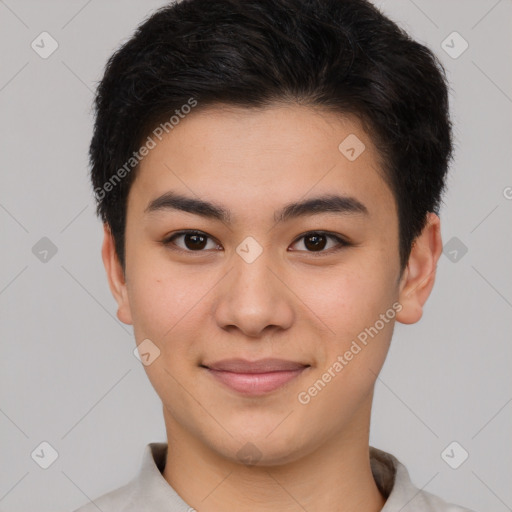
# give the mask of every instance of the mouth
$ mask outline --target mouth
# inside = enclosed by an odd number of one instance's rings
[[[220,361],[206,365],[201,365],[214,379],[233,390],[244,395],[255,396],[269,393],[283,386],[303,373],[310,365],[291,361],[276,359],[263,359],[255,361],[249,361],[242,359],[230,359]]]

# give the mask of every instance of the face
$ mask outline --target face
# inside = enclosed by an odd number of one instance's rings
[[[269,465],[290,462],[335,439],[355,435],[368,426],[373,386],[385,359],[396,319],[409,323],[417,320],[417,305],[404,300],[409,270],[400,279],[398,217],[393,195],[383,179],[375,147],[356,119],[299,106],[275,106],[263,110],[214,107],[187,115],[143,160],[128,197],[124,279],[116,279],[116,264],[106,264],[122,322],[133,324],[137,345],[144,341],[149,364],[144,369],[162,401],[168,433],[187,432],[202,446],[232,461],[240,460],[246,450]],[[108,259],[113,247],[106,237],[103,258]]]

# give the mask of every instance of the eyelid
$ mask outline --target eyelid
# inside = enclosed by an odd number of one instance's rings
[[[310,234],[317,234],[326,236],[328,238],[332,238],[337,242],[337,246],[330,248],[326,250],[316,251],[292,250],[292,252],[297,252],[313,256],[317,256],[328,255],[338,251],[348,246],[352,245],[349,241],[339,234],[328,231],[322,230],[309,230],[299,235],[291,245],[293,245],[299,241],[303,238]]]
[[[297,236],[291,245],[295,244],[303,238],[310,234],[316,234],[323,235],[336,241],[338,245],[327,250],[315,251],[292,250],[292,252],[304,253],[309,255],[316,256],[327,255],[337,251],[343,248],[351,245],[352,244],[339,234],[323,230],[309,230]],[[220,246],[222,245],[212,236],[202,231],[190,229],[192,230],[183,230],[175,232],[163,239],[162,244],[167,247],[171,247],[172,250],[181,251],[181,252],[198,254],[210,252],[208,250],[203,250],[195,251],[184,249],[175,245],[172,247],[172,241],[177,237],[189,234],[196,234],[204,236],[213,241]]]
[[[161,243],[172,250],[178,251],[190,254],[195,254],[208,253],[209,251],[205,250],[195,251],[184,249],[175,245],[172,243],[174,239],[184,235],[190,234],[194,234],[203,236],[213,241],[218,245],[221,245],[215,238],[208,234],[202,231],[198,230],[191,229],[189,230],[183,230],[175,232],[167,236],[163,239]]]

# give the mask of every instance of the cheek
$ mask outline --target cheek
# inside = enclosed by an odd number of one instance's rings
[[[128,287],[128,293],[133,321],[135,337],[138,343],[147,338],[157,345],[163,356],[161,360],[172,367],[177,358],[195,360],[199,340],[197,336],[198,326],[204,325],[205,308],[208,301],[208,291],[214,287],[220,277],[211,273],[207,275],[199,273],[196,269],[172,268],[168,265],[160,265],[156,262],[152,265],[147,264],[144,268],[140,267],[138,272],[133,272]]]
[[[299,280],[293,286],[303,303],[324,322],[324,330],[328,327],[333,336],[356,335],[358,331],[378,320],[380,314],[385,312],[392,304],[395,299],[395,292],[391,277],[382,269],[374,265],[372,271],[370,265],[360,269],[333,268],[331,272],[317,277],[317,279]]]
[[[172,335],[173,328],[186,314],[190,307],[190,290],[184,286],[182,278],[176,272],[172,278],[154,270],[149,269],[149,271],[133,273],[128,286],[128,293],[136,338],[139,342],[141,337],[153,339],[159,346]]]
[[[182,374],[185,368],[196,363],[193,339],[189,333],[193,326],[197,326],[197,320],[194,315],[198,313],[194,306],[199,300],[195,293],[190,293],[194,286],[184,286],[184,277],[178,272],[166,277],[154,268],[138,274],[131,279],[128,291],[133,320],[134,333],[137,344],[149,339],[153,345],[149,345],[154,360],[148,365],[144,365],[144,369],[153,387],[164,403],[184,408],[184,403],[180,396],[180,383],[185,381]],[[198,296],[204,295],[204,291],[198,290]]]
[[[353,385],[362,389],[373,383],[385,360],[393,333],[397,309],[396,295],[392,281],[392,274],[375,265],[373,273],[368,272],[363,275],[359,275],[357,281],[352,283],[352,299],[345,312],[346,316],[339,319],[337,326],[342,335],[336,348],[338,353],[343,353],[345,377]]]
[[[339,377],[334,380],[342,386],[363,391],[371,386],[375,378],[375,374],[379,372],[385,360],[393,332],[396,310],[393,306],[396,300],[392,273],[385,269],[383,264],[372,266],[362,265],[360,270],[354,269],[344,272],[340,269],[333,270],[332,275],[327,279],[318,280],[315,287],[303,287],[302,294],[304,301],[317,316],[310,315],[311,318],[321,317],[323,329],[326,333],[322,353],[317,353],[319,359],[320,371],[326,371],[330,368]],[[338,360],[337,368],[332,368]],[[334,383],[333,389],[339,387]],[[340,363],[339,356],[343,359]]]
[[[183,314],[182,310],[186,305],[186,297],[190,290],[187,280],[180,269],[173,269],[160,247],[155,247],[152,242],[144,241],[142,233],[127,238],[127,254],[130,249],[131,258],[127,263],[128,278],[127,286],[131,309],[135,324],[145,328],[149,327],[153,334],[160,336],[176,322]],[[140,238],[140,244],[130,243]]]

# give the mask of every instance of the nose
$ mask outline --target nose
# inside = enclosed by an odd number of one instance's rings
[[[216,322],[222,329],[234,332],[238,331],[251,338],[261,338],[278,331],[289,329],[294,320],[293,294],[286,284],[286,280],[273,260],[267,249],[254,261],[249,263],[235,253],[233,260],[234,267],[222,281],[222,285],[216,288],[216,296],[214,313]]]

